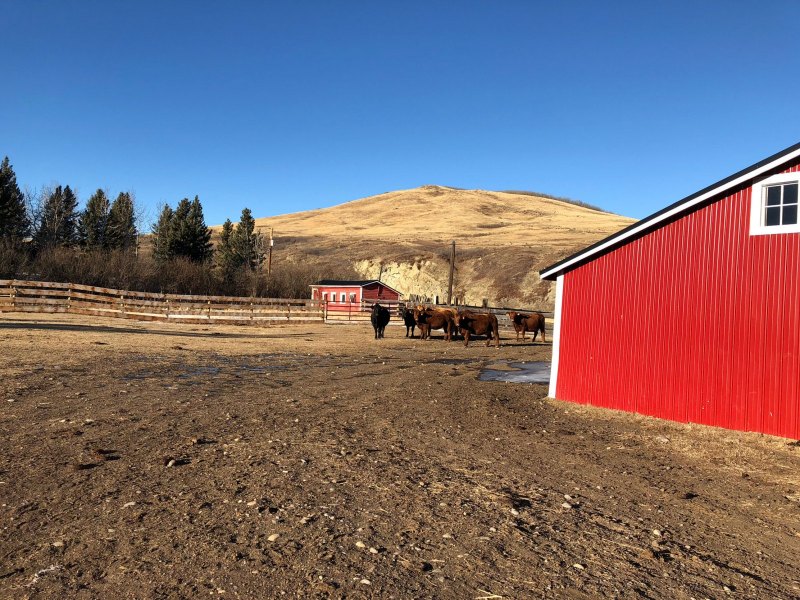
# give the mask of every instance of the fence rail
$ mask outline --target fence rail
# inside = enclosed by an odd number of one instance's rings
[[[165,322],[270,325],[286,323],[336,323],[369,324],[372,300],[358,303],[334,303],[315,300],[170,294],[122,290],[66,283],[14,280],[0,280],[0,312],[65,313]],[[514,330],[505,313],[510,310],[521,312],[535,312],[531,309],[516,309],[493,307],[461,306],[455,308],[495,313],[501,329]],[[414,304],[400,301],[380,300],[381,304],[390,310],[392,317],[389,325],[402,325],[398,309]],[[552,312],[535,311],[545,314],[548,332],[552,324]]]
[[[0,312],[65,313],[167,322],[269,325],[290,323],[324,322],[324,307],[320,301],[267,298],[165,294],[131,291],[64,283],[14,280],[0,280]]]

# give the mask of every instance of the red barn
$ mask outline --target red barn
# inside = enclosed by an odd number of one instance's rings
[[[322,280],[315,284],[311,285],[312,300],[321,300],[327,303],[328,311],[354,311],[360,309],[362,301],[372,302],[387,301],[399,301],[402,296],[400,292],[377,280]]]
[[[557,281],[550,396],[563,400],[634,412],[667,419],[800,438],[800,224],[798,220],[798,186],[800,182],[800,143],[698,192],[541,271],[542,278]]]

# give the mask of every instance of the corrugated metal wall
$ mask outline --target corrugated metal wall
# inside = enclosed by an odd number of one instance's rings
[[[800,234],[749,235],[751,191],[749,187],[630,243],[565,275],[557,389],[559,399],[636,412],[684,422],[693,422],[800,439]],[[796,165],[786,171],[800,171]]]
[[[326,311],[330,312],[348,312],[360,310],[361,306],[361,286],[339,287],[319,286],[318,291],[319,300],[324,292],[327,295]],[[351,303],[350,300],[351,294],[355,294],[355,301]],[[345,301],[341,302],[341,294],[345,293]]]
[[[376,284],[371,284],[363,287],[363,298],[366,300],[399,300],[399,294],[389,289],[382,285]]]

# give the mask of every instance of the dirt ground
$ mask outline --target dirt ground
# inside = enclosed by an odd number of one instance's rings
[[[549,360],[551,345],[505,341],[502,348],[405,339],[402,327],[389,327],[385,340],[375,341],[368,327],[308,325],[263,329],[138,323],[67,316],[5,315],[0,323],[0,598],[486,598],[800,598],[800,447],[785,439],[679,424],[548,400],[546,385],[477,381],[480,368],[501,361]]]

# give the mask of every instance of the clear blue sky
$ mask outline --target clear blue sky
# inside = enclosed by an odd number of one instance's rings
[[[429,184],[489,189],[527,189],[577,198],[625,215],[641,217],[800,140],[800,48],[797,43],[798,2],[691,1],[681,2],[422,1],[160,2],[5,0],[2,4],[0,123],[0,155],[9,155],[22,185],[71,184],[84,200],[97,188],[134,190],[137,200],[154,214],[157,204],[200,195],[209,224],[237,218],[244,205],[260,217],[320,207],[386,191]]]

